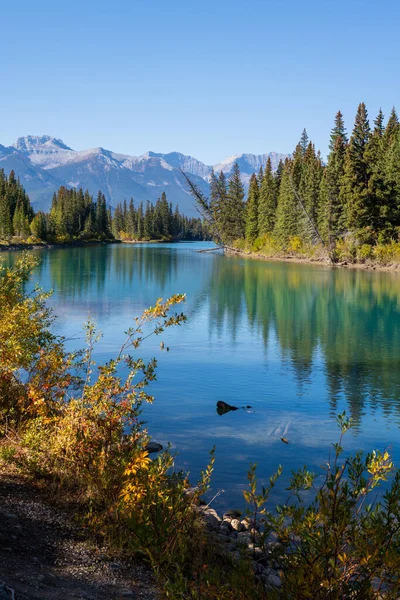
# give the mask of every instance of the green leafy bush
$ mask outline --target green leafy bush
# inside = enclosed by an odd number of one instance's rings
[[[363,244],[357,248],[357,260],[362,263],[372,258],[373,254],[373,247],[369,244],[364,243],[366,244]]]
[[[398,599],[400,592],[400,471],[395,470],[388,452],[374,451],[368,454],[357,452],[354,457],[343,458],[342,436],[351,428],[351,423],[344,413],[337,418],[342,433],[339,442],[333,445],[333,458],[328,460],[322,479],[305,467],[293,474],[288,488],[289,496],[286,503],[269,512],[265,506],[279,472],[271,479],[269,488],[257,495],[254,465],[249,471],[250,491],[244,495],[252,510],[252,514],[263,514],[265,521],[263,542],[266,548],[269,533],[274,532],[278,535],[278,544],[273,553],[281,572],[282,586],[272,597],[288,600],[318,599],[339,600],[350,598],[356,600],[369,600],[383,598],[390,600]],[[378,502],[375,489],[383,482],[387,482],[390,476],[392,480],[391,485]]]

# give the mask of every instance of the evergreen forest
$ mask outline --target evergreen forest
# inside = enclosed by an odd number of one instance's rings
[[[147,202],[145,208],[142,203],[136,208],[132,199],[117,205],[113,215],[103,193],[99,191],[95,200],[89,192],[81,189],[68,189],[62,186],[54,195],[49,213],[39,212],[35,213],[31,205],[30,200],[23,187],[13,171],[8,176],[0,169],[0,240],[9,241],[25,241],[29,243],[46,242],[68,243],[75,240],[90,241],[109,241],[120,239],[125,241],[158,240],[166,241],[181,240],[205,240],[208,234],[201,218],[188,218],[180,213],[177,206],[174,210],[164,192],[155,204]]]
[[[371,125],[365,104],[361,103],[358,107],[352,132],[348,136],[342,113],[337,111],[330,136],[328,157],[325,163],[304,129],[293,153],[273,171],[270,161],[250,178],[247,199],[237,163],[228,180],[223,173],[211,175],[209,199],[187,178],[188,184],[200,211],[208,222],[215,240],[225,246],[232,246],[238,249],[273,255],[284,253],[312,255],[327,253],[332,261],[343,260],[363,262],[369,258],[382,262],[400,258],[399,234],[400,230],[400,128],[398,116],[394,107],[386,123],[381,109]]]

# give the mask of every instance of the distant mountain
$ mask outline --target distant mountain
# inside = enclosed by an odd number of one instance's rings
[[[27,191],[36,209],[49,209],[53,192],[63,185],[69,187],[83,187],[95,195],[101,189],[114,207],[120,201],[133,197],[136,203],[148,200],[154,201],[165,191],[169,200],[180,207],[181,212],[189,216],[197,214],[181,170],[190,175],[193,180],[206,195],[209,191],[209,180],[212,167],[192,157],[175,152],[165,154],[150,152],[138,157],[120,154],[101,148],[97,148],[81,151],[75,151],[59,139],[45,135],[20,137],[12,147],[0,146],[0,167],[8,173],[13,169]],[[269,156],[274,169],[287,155],[274,153],[260,155],[244,154],[232,156],[214,167],[215,172],[223,171],[228,177],[235,162],[238,162],[244,183],[247,184],[251,174],[265,164]]]

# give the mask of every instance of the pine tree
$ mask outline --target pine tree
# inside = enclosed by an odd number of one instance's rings
[[[385,129],[384,136],[384,145],[387,151],[391,144],[393,138],[396,134],[400,127],[399,121],[395,107],[393,107],[391,111],[389,119]]]
[[[345,155],[344,174],[341,189],[341,196],[346,208],[347,222],[347,227],[351,230],[356,231],[372,225],[371,214],[373,209],[371,197],[368,190],[368,164],[366,158],[365,153],[370,136],[370,129],[367,111],[365,104],[361,103],[358,108],[356,116],[354,128]]]
[[[391,199],[387,193],[388,189],[385,180],[386,175],[385,168],[385,137],[384,116],[381,109],[374,121],[374,129],[366,147],[364,155],[367,166],[368,190],[368,197],[371,198],[368,209],[368,214],[371,230],[371,235],[376,235],[377,230],[382,230],[387,228],[391,229],[390,224],[391,217],[390,210]]]
[[[257,183],[260,190],[262,183],[264,177],[264,173],[263,166],[261,165],[259,170],[257,178]]]
[[[229,177],[227,195],[227,201],[223,209],[224,213],[224,226],[225,228],[224,235],[228,241],[231,241],[245,237],[245,214],[244,195],[245,197],[244,187],[241,179],[239,166],[235,162],[231,176]]]
[[[320,193],[320,189],[323,172],[321,157],[315,153],[315,145],[310,141],[304,156],[304,163],[302,175],[302,180],[300,185],[301,195],[308,215],[314,224],[317,225],[318,221]]]
[[[265,168],[264,175],[259,195],[258,225],[259,235],[268,234],[274,230],[277,201],[279,190],[274,179],[270,157],[268,157],[267,163]]]
[[[143,240],[144,224],[144,210],[143,203],[141,203],[138,208],[136,216],[136,220],[137,226],[136,224],[137,239],[141,240],[142,238]]]
[[[340,110],[335,115],[334,127],[331,129],[329,148],[330,152],[333,152],[336,146],[336,141],[340,138],[342,145],[346,145],[348,140],[347,134],[344,123],[343,116]]]
[[[346,149],[348,141],[342,114],[339,110],[335,117],[334,126],[331,131],[329,149],[330,147],[330,153],[328,157],[328,163],[323,173],[321,181],[318,222],[319,230],[324,240],[331,246],[335,238],[344,232],[346,226],[343,199],[341,195],[341,185],[344,173],[344,162]]]
[[[301,153],[304,155],[306,153],[308,145],[309,145],[309,138],[306,129],[304,128],[299,142]]]
[[[283,248],[286,247],[291,237],[298,235],[299,231],[300,214],[293,187],[292,177],[292,173],[294,165],[292,160],[286,159],[282,174],[276,214],[276,221],[274,229],[274,234],[278,242]]]
[[[259,188],[257,178],[255,174],[253,174],[250,180],[246,210],[246,239],[252,244],[258,236],[258,214],[259,192]]]
[[[385,186],[386,196],[389,200],[387,204],[387,221],[385,224],[385,228],[388,234],[392,233],[387,223],[390,223],[391,227],[400,227],[400,128],[398,128],[396,132],[392,134],[391,143],[385,154]]]

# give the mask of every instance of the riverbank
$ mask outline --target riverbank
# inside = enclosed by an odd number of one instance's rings
[[[341,261],[333,263],[325,256],[304,256],[285,254],[266,255],[261,253],[253,252],[231,248],[225,248],[225,254],[242,258],[248,258],[266,261],[277,262],[283,262],[299,264],[311,264],[315,265],[328,266],[332,268],[342,268],[362,270],[388,272],[400,272],[400,263],[394,262],[386,264],[382,264],[374,261],[358,262]]]
[[[118,244],[122,241],[114,239],[116,240],[106,240],[102,241],[98,240],[76,240],[69,242],[61,243],[41,242],[27,243],[23,242],[17,243],[10,243],[0,242],[0,252],[5,251],[14,251],[29,250],[46,249],[80,247],[98,245]]]

